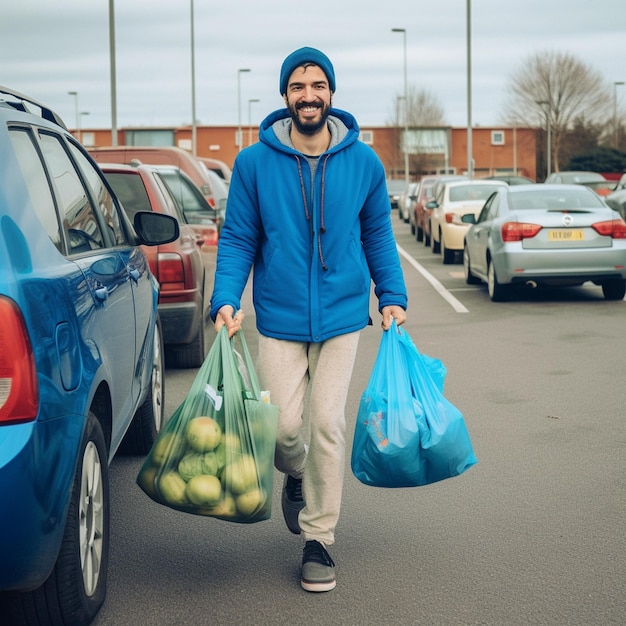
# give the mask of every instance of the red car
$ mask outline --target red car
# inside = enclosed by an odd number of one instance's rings
[[[144,164],[132,165],[99,163],[101,170],[132,221],[134,214],[139,211],[150,211],[167,214],[177,218],[180,228],[180,237],[172,243],[144,249],[150,268],[160,285],[158,312],[161,320],[166,357],[166,361],[170,366],[188,368],[200,366],[205,358],[205,328],[209,313],[208,299],[210,295],[207,283],[208,277],[200,247],[204,244],[204,240],[189,224],[161,176],[158,167]]]

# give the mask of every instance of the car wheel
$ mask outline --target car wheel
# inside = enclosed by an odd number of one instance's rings
[[[424,231],[421,227],[417,226],[415,228],[416,241],[421,243],[424,239]]]
[[[607,280],[601,284],[603,295],[606,300],[622,300],[626,294],[626,281],[619,279],[612,280]]]
[[[153,347],[152,370],[147,395],[135,414],[120,447],[120,452],[127,454],[134,454],[143,455],[148,453],[154,443],[163,423],[164,409],[164,371],[165,367],[162,332],[160,320],[157,315],[153,340]]]
[[[489,259],[488,268],[488,294],[493,302],[502,302],[506,300],[508,295],[508,287],[498,282],[496,272],[492,261]]]
[[[412,235],[416,235],[416,228],[414,223],[409,220],[410,226],[410,230]]]
[[[442,235],[440,242],[440,248],[443,264],[452,264],[455,262],[456,252],[453,250],[448,249],[445,245],[445,241]]]
[[[37,589],[24,593],[10,592],[0,595],[0,608],[2,612],[2,623],[29,626],[33,624],[54,626],[58,624],[86,625],[91,624],[105,599],[109,548],[109,484],[106,446],[101,426],[94,414],[90,412],[87,419],[79,453],[63,539],[56,563],[48,579]]]
[[[463,251],[463,263],[465,279],[466,283],[470,285],[475,285],[481,283],[481,279],[472,274],[470,264],[469,251],[466,245]]]
[[[431,233],[430,244],[432,254],[436,254],[440,253],[440,243],[434,239],[432,228],[431,229]]]
[[[430,247],[431,238],[430,235],[430,231],[428,232],[427,233],[425,229],[424,232],[423,240],[425,247]]]

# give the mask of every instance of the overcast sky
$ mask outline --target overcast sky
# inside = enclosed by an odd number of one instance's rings
[[[332,104],[353,113],[362,126],[383,126],[393,119],[395,98],[403,93],[404,36],[391,28],[406,28],[408,84],[428,90],[443,107],[448,124],[467,126],[467,61],[466,14],[467,0],[316,0],[307,3],[282,0],[194,0],[196,119],[204,125],[238,124],[237,80],[240,67],[252,70],[241,74],[241,124],[258,124],[267,113],[283,106],[278,87],[279,68],[286,55],[304,44],[322,49],[334,63],[338,87]],[[67,93],[76,90],[82,128],[110,128],[112,119],[109,32],[109,0],[3,0],[0,10],[0,84],[29,95],[53,107],[71,129],[76,125],[75,98]],[[508,82],[530,54],[542,51],[568,52],[597,71],[610,83],[626,80],[626,0],[471,0],[472,48],[472,120],[475,125],[493,126],[499,124]],[[128,126],[164,126],[190,124],[192,115],[191,42],[191,0],[116,0],[115,7],[117,122],[119,129]],[[626,86],[617,88],[620,109],[626,108]]]

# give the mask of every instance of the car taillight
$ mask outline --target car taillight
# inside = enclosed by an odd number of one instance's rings
[[[505,222],[501,228],[501,233],[503,242],[515,242],[534,237],[543,227],[540,225],[531,223],[511,222]]]
[[[445,219],[446,223],[448,223],[458,225],[463,225],[462,216],[458,214],[454,213],[446,213],[445,215]]]
[[[212,197],[208,197],[207,200],[208,204],[214,209],[216,208],[216,203],[214,198]]]
[[[626,222],[620,219],[599,222],[592,224],[592,228],[602,236],[609,236],[615,239],[626,239]]]
[[[0,298],[0,425],[5,424],[32,421],[37,417],[39,401],[36,371],[33,351],[22,314],[17,306],[12,300],[5,298]]]
[[[185,285],[185,273],[182,258],[177,253],[159,253],[157,261],[158,265],[158,269],[157,276],[162,290],[168,290],[183,289]]]

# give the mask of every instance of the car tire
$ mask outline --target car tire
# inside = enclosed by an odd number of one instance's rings
[[[173,347],[168,352],[171,365],[176,368],[197,368],[202,364],[206,355],[205,346],[205,329],[206,319],[202,315],[202,320],[199,326],[198,332],[193,340],[189,344]]]
[[[466,245],[463,251],[463,262],[464,272],[466,284],[471,285],[476,285],[481,283],[481,279],[475,276],[471,271],[469,251]]]
[[[415,231],[416,241],[421,243],[424,239],[424,232],[422,228],[418,226],[415,227]]]
[[[80,626],[91,624],[105,600],[110,536],[110,507],[108,457],[105,441],[101,426],[94,414],[89,412],[81,442],[63,539],[56,563],[48,579],[37,589],[27,592],[8,592],[0,595],[0,608],[3,624],[53,626],[60,624],[70,624]]]
[[[443,264],[449,265],[454,263],[456,258],[456,251],[448,249],[445,245],[445,241],[442,235],[440,242],[440,250]]]
[[[613,301],[622,300],[626,294],[626,281],[618,279],[604,281],[601,285],[604,299]]]
[[[431,235],[430,242],[431,252],[434,254],[439,254],[440,252],[440,242],[436,241],[433,235],[432,226],[431,229]]]
[[[415,236],[416,234],[416,228],[414,223],[410,221],[410,219],[409,218],[410,230],[411,234]]]
[[[488,292],[490,297],[493,302],[502,302],[507,300],[509,291],[508,286],[499,283],[493,263],[490,259],[488,265]]]
[[[165,367],[162,331],[160,320],[157,314],[154,332],[153,345],[152,369],[147,394],[144,400],[137,410],[120,447],[120,453],[131,455],[145,455],[150,451],[163,424],[164,414],[164,373]]]
[[[430,247],[430,240],[431,242],[430,232],[431,231],[427,232],[424,229],[423,242],[425,247]]]

